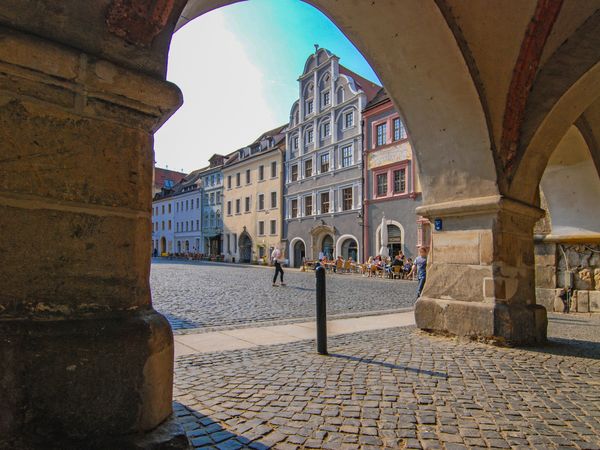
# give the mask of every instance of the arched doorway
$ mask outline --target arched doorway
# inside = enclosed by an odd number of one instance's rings
[[[306,255],[306,250],[304,242],[301,240],[297,240],[293,245],[293,267],[300,267]]]
[[[240,236],[238,245],[239,249],[239,258],[241,263],[247,263],[251,262],[252,256],[252,240],[247,232],[243,232]]]
[[[402,251],[403,251],[402,231],[399,227],[393,224],[387,224],[388,239],[388,243],[387,247],[389,252],[390,257],[392,258]]]
[[[333,259],[334,241],[332,236],[331,235],[327,235],[323,238],[322,242],[321,249],[323,256],[329,259]]]
[[[345,240],[342,244],[341,249],[341,255],[344,260],[351,258],[355,261],[359,260],[358,259],[358,245],[355,239],[350,238]]]
[[[165,237],[162,237],[160,241],[160,248],[161,254],[167,252],[167,248],[166,239]]]

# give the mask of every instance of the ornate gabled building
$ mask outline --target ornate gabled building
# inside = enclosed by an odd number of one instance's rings
[[[303,258],[316,259],[319,255],[352,257],[355,261],[361,259],[362,227],[362,132],[361,127],[362,111],[381,87],[356,74],[339,64],[339,58],[325,49],[318,49],[306,61],[303,73],[299,78],[299,99],[292,105],[286,139],[285,186],[285,232],[291,267],[300,267]]]
[[[223,167],[224,193],[225,209],[223,217],[224,255],[226,261],[237,262],[253,262],[267,259],[274,246],[281,246],[282,232],[281,196],[282,188],[282,165],[285,142],[284,126],[280,126],[263,134],[251,144],[230,154]]]

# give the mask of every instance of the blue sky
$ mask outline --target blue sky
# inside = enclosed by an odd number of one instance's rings
[[[250,0],[219,9],[197,18],[177,32],[173,37],[169,59],[168,79],[178,85],[183,91],[185,102],[181,109],[155,134],[155,159],[158,166],[188,172],[206,165],[209,157],[216,153],[228,153],[251,142],[263,132],[288,121],[291,105],[298,97],[298,78],[310,53],[314,52],[314,43],[327,48],[341,58],[340,63],[371,80],[379,82],[376,75],[355,47],[327,17],[311,6],[298,0]]]

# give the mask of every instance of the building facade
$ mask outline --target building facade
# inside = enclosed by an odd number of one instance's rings
[[[285,135],[281,126],[262,135],[250,145],[230,154],[223,167],[223,180],[224,184],[223,247],[225,261],[246,263],[260,261],[266,261],[275,246],[281,247],[282,231],[282,160],[285,149]]]
[[[173,224],[174,220],[173,207],[173,203],[171,197],[164,197],[157,193],[152,206],[152,250],[154,255],[166,255],[174,252],[174,233]]]
[[[161,192],[155,195],[153,203],[153,253],[158,254],[172,254],[187,255],[201,252],[202,238],[201,218],[203,195],[201,171],[197,170],[184,177],[180,182],[176,184],[170,189],[163,188]]]
[[[337,255],[358,260],[362,259],[362,132],[361,127],[362,111],[379,90],[379,86],[361,77],[339,64],[339,58],[325,49],[319,49],[306,60],[304,71],[299,80],[299,99],[292,105],[286,141],[285,182],[285,226],[286,244],[291,266],[300,267],[303,258],[315,259],[322,255],[332,258]]]
[[[201,174],[203,189],[202,216],[202,244],[199,251],[205,255],[220,256],[223,252],[222,242],[223,224],[223,176],[222,169],[226,157],[216,154],[209,159],[209,166],[202,170]]]
[[[418,246],[429,246],[430,233],[428,221],[417,217],[414,209],[421,205],[422,194],[416,169],[416,165],[405,124],[383,88],[369,103],[363,112],[364,154],[364,226],[363,233],[365,256],[380,254],[381,245],[381,231],[384,221],[387,227],[389,255],[396,255],[401,251],[409,257],[414,257]]]

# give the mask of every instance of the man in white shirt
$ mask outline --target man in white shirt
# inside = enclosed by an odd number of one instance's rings
[[[276,283],[277,275],[280,274],[280,281],[281,286],[285,286],[283,279],[284,272],[281,266],[282,261],[281,259],[282,255],[280,249],[277,247],[275,247],[271,255],[271,261],[275,268],[275,273],[273,279],[272,286],[276,287],[277,285]]]

